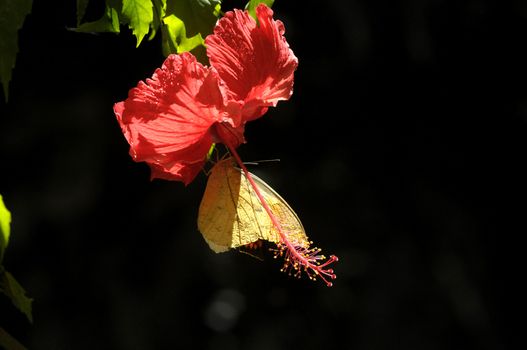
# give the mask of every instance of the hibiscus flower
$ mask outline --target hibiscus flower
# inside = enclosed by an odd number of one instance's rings
[[[203,65],[190,53],[168,55],[161,68],[157,69],[152,77],[131,90],[126,100],[115,104],[114,109],[117,119],[130,146],[130,154],[135,161],[147,163],[151,169],[151,177],[181,181],[188,185],[204,166],[207,154],[213,143],[222,143],[232,150],[244,142],[244,123],[258,118],[281,100],[287,100],[292,94],[294,75],[298,62],[284,37],[284,26],[281,21],[273,19],[273,10],[262,4],[256,8],[257,22],[246,11],[236,10],[228,12],[218,22],[213,33],[205,39],[210,66]]]

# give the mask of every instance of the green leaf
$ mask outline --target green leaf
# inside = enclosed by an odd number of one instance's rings
[[[0,348],[7,350],[26,350],[28,349],[21,344],[1,327],[0,328]]]
[[[4,270],[0,277],[0,290],[10,298],[13,303],[21,312],[25,314],[28,319],[31,323],[33,322],[32,315],[32,301],[34,300],[26,296],[26,292],[23,288],[9,272]]]
[[[87,22],[80,25],[74,30],[78,32],[92,33],[99,32],[104,32],[119,33],[120,31],[119,13],[121,9],[120,4],[118,0],[111,0],[106,2],[105,12],[99,20],[91,22]]]
[[[163,52],[166,56],[172,53],[178,53],[193,50],[198,59],[206,60],[203,38],[212,32],[221,10],[221,0],[107,0],[105,14],[97,21],[80,24],[75,31],[84,32],[119,32],[119,24],[127,24],[137,38],[137,48],[148,33],[148,40],[152,40],[161,29]],[[84,14],[87,0],[77,0],[78,11],[77,15],[79,22]]]
[[[9,272],[6,271],[1,263],[2,262],[4,253],[9,241],[10,232],[11,214],[6,208],[1,195],[0,196],[0,291],[7,295],[18,309],[26,315],[30,322],[32,322],[32,317],[31,306],[32,300],[25,295],[25,291],[22,287]]]
[[[212,144],[207,154],[206,160],[210,160],[214,151],[216,145],[217,144],[213,143]]]
[[[84,18],[85,13],[89,0],[77,0],[76,4],[77,6],[77,27],[80,26],[80,22],[81,23],[83,18]]]
[[[274,0],[250,0],[246,5],[245,9],[248,10],[249,14],[256,20],[257,20],[257,18],[255,10],[257,6],[261,3],[263,3],[269,7],[272,7]]]
[[[204,37],[211,33],[219,15],[221,8],[221,0],[166,0],[166,7],[165,16],[163,19],[162,36],[163,54],[167,56],[172,53],[180,53],[193,50],[199,61],[205,63],[207,59],[204,48]]]
[[[9,242],[10,231],[11,215],[9,211],[5,206],[3,199],[1,194],[0,197],[0,265],[3,259],[4,252]]]
[[[129,23],[129,27],[133,32],[137,39],[137,47],[139,46],[144,36],[148,34],[150,26],[153,21],[153,7],[152,0],[123,0],[123,4],[122,13]]]
[[[3,87],[5,100],[7,103],[9,85],[16,60],[16,56],[18,52],[18,30],[23,26],[24,20],[31,11],[32,5],[32,0],[0,0],[0,82]]]
[[[221,0],[167,0],[166,16],[174,15],[183,22],[186,30],[186,35],[193,37],[197,34],[200,34],[204,38],[211,33],[217,20],[221,5]]]
[[[187,38],[185,25],[182,20],[181,20],[174,15],[169,15],[162,20],[165,26],[163,45],[164,44],[163,50],[166,57],[171,53],[180,53],[189,51],[204,43],[202,36],[199,33],[190,38]]]
[[[153,20],[150,26],[150,34],[148,38],[148,40],[152,40],[155,36],[161,27],[163,23],[162,22],[163,17],[165,16],[166,10],[166,0],[152,0],[153,6]]]

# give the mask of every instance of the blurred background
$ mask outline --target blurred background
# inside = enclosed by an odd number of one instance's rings
[[[525,214],[522,198],[527,128],[526,54],[527,38],[527,2],[519,1],[400,0],[387,2],[374,0],[275,1],[275,17],[285,23],[286,37],[299,60],[293,97],[246,127],[247,144],[238,148],[243,160],[282,159],[250,168],[278,191],[299,214],[310,238],[328,255],[335,254],[341,259],[334,267],[338,277],[332,288],[305,279],[297,280],[279,272],[280,264],[264,251],[264,262],[239,252],[213,254],[196,228],[197,212],[207,179],[202,174],[189,186],[161,180],[150,181],[148,167],[129,158],[128,147],[112,112],[113,104],[126,98],[128,91],[163,63],[159,38],[135,48],[135,38],[123,27],[121,35],[76,33],[66,29],[75,26],[75,0],[52,3],[37,1],[20,34],[18,57],[10,88],[10,103],[0,102],[0,192],[13,217],[11,241],[3,263],[34,299],[32,326],[5,297],[0,297],[0,325],[31,349],[311,349],[334,347],[349,349],[507,349],[514,341],[504,300],[512,300],[514,287],[510,280],[521,256],[513,236],[525,233],[516,225]],[[225,1],[222,9],[243,8],[245,1]],[[102,12],[102,1],[90,6],[94,20]]]

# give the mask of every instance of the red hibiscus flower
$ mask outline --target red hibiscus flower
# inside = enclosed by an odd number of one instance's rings
[[[130,146],[130,154],[136,162],[144,161],[152,168],[152,178],[160,178],[190,183],[200,171],[205,161],[208,151],[213,143],[222,143],[233,149],[245,142],[243,135],[245,123],[261,116],[279,101],[288,99],[292,93],[294,74],[298,62],[284,37],[284,27],[281,21],[273,20],[273,11],[265,5],[259,5],[256,10],[258,23],[245,11],[235,10],[227,13],[219,21],[212,34],[206,38],[207,53],[211,66],[207,67],[198,62],[192,54],[170,55],[152,77],[131,90],[126,100],[115,104],[114,109],[117,119]]]

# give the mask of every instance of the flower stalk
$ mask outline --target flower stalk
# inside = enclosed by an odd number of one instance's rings
[[[338,260],[338,256],[332,255],[328,258],[320,254],[321,249],[316,247],[309,247],[313,242],[295,242],[290,239],[288,235],[283,229],[279,221],[273,213],[260,191],[254,180],[239,156],[235,147],[231,147],[227,142],[227,147],[246,177],[267,214],[268,214],[273,225],[279,234],[280,240],[277,244],[277,249],[273,249],[275,253],[274,258],[282,257],[284,261],[281,271],[298,278],[300,278],[304,271],[310,280],[316,280],[319,276],[330,288],[333,284],[331,280],[336,279],[336,275],[332,268],[327,267]]]

